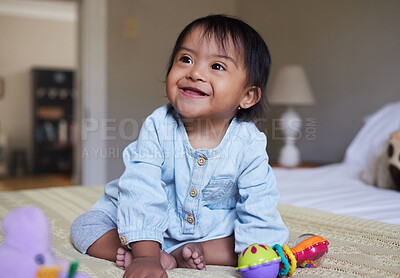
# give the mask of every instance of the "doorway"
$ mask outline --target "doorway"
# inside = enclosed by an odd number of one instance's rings
[[[79,66],[78,57],[78,23],[79,5],[78,1],[39,0],[0,0],[0,32],[2,36],[0,54],[0,75],[2,82],[0,97],[0,190],[13,190],[31,188],[70,185],[75,174],[73,165],[74,161],[73,157],[67,159],[67,153],[75,148],[79,143],[73,134],[78,128],[76,115],[67,115],[60,115],[61,110],[53,103],[58,103],[60,107],[72,105],[74,110],[79,107],[80,98],[74,94],[76,90],[67,91],[65,87],[57,87],[57,82],[46,87],[42,84],[34,89],[34,70],[43,69],[55,72],[50,77],[63,77],[56,72],[67,71],[75,74]],[[54,147],[36,157],[35,151],[40,143],[42,148],[50,147],[51,142]],[[52,157],[55,159],[47,162],[53,167],[38,167],[38,157],[45,161]],[[40,98],[44,104],[40,110],[36,110],[35,101]],[[62,145],[72,147],[61,149]],[[72,100],[68,105],[66,99]],[[34,120],[41,116],[39,122]]]

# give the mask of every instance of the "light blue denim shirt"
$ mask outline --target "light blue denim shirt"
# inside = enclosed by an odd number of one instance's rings
[[[255,124],[248,122],[239,122],[234,117],[220,145],[213,149],[192,149],[186,131],[176,111],[170,106],[166,105],[154,111],[144,122],[137,140],[129,145],[122,153],[126,169],[120,179],[108,183],[105,188],[105,195],[91,208],[104,211],[117,223],[119,236],[126,238],[127,243],[144,240],[153,240],[162,244],[162,249],[169,253],[186,242],[198,242],[230,236],[234,233],[235,239],[235,251],[240,254],[249,244],[262,243],[272,246],[276,243],[282,244],[288,242],[288,230],[276,208],[279,198],[275,177],[269,164],[266,149],[266,136],[256,128]]]

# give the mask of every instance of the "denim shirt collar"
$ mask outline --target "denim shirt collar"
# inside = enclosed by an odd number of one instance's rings
[[[210,149],[194,149],[191,145],[184,125],[182,121],[178,112],[173,108],[171,104],[169,104],[168,111],[173,117],[175,119],[178,126],[178,131],[180,132],[183,139],[183,144],[187,153],[193,157],[197,157],[201,156],[203,157],[210,158],[218,156],[221,152],[225,151],[228,146],[231,137],[234,136],[234,131],[238,125],[237,121],[236,116],[232,119],[225,133],[223,138],[217,147]]]

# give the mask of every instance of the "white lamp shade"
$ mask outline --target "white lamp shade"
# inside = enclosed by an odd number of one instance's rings
[[[269,94],[268,100],[270,104],[277,105],[311,105],[315,103],[313,95],[303,67],[298,65],[290,65],[282,67],[278,71],[275,80]]]

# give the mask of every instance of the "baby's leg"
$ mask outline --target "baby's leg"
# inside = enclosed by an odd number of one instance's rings
[[[225,238],[207,241],[199,243],[189,243],[182,246],[170,253],[175,257],[178,267],[186,268],[190,268],[204,270],[206,269],[206,264],[211,265],[218,265],[237,266],[237,255],[234,251],[234,235]]]
[[[71,238],[74,245],[79,251],[85,254],[86,253],[92,256],[113,261],[115,261],[118,248],[122,246],[118,236],[116,223],[104,212],[96,210],[89,210],[89,211],[81,215],[72,223],[71,230]]]
[[[127,247],[123,246],[123,247],[118,248],[117,252],[116,261],[116,265],[122,269],[125,269],[132,263],[133,259],[133,255],[132,253]],[[160,262],[162,266],[165,270],[169,270],[177,267],[177,263],[175,259],[172,255],[170,255],[164,251],[162,251],[160,255]]]
[[[116,255],[119,248],[121,248],[121,243],[119,239],[118,233],[116,229],[114,229],[109,231],[102,236],[91,245],[87,250],[87,254],[94,257],[104,259],[111,261],[116,261]]]
[[[124,268],[130,265],[133,259],[133,254],[126,246],[122,246],[119,237],[116,224],[102,211],[90,210],[76,219],[71,226],[71,238],[74,245],[80,252],[89,254],[91,256],[115,262],[119,268]],[[166,269],[171,269],[176,267],[176,261],[174,257],[163,251],[160,255],[160,261],[162,266]]]
[[[125,246],[121,245],[118,233],[116,229],[113,229],[106,233],[97,240],[87,249],[87,253],[91,256],[115,262],[118,267],[124,269],[132,263],[133,259],[133,255],[130,249]],[[177,266],[175,258],[167,253],[163,251],[160,256],[160,261],[163,268],[167,270],[175,268]]]
[[[234,246],[235,240],[233,234],[231,236],[224,238],[207,241],[201,243],[206,264],[211,265],[237,266],[238,254],[234,250]]]

